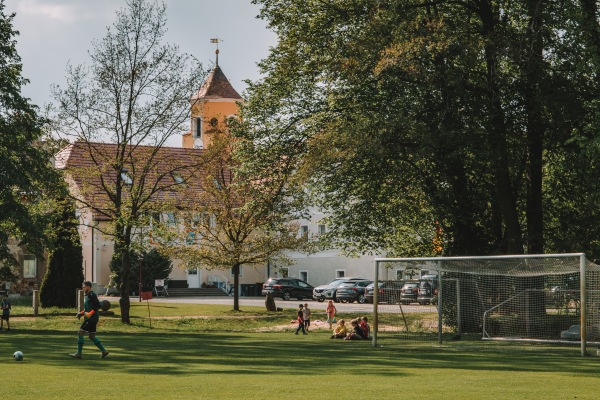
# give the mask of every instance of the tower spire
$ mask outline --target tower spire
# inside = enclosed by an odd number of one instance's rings
[[[218,59],[219,51],[218,44],[223,41],[223,40],[217,37],[218,38],[212,38],[211,37],[210,42],[216,44],[216,48],[215,52],[216,56],[216,66],[218,66]]]

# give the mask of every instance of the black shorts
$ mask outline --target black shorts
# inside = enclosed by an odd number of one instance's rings
[[[93,320],[89,319],[84,321],[81,325],[79,330],[88,333],[96,333],[97,322],[99,321],[95,320]]]
[[[7,321],[9,321],[10,314],[2,314],[1,319]]]

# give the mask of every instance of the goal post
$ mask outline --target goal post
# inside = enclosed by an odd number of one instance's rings
[[[373,346],[378,346],[382,340],[435,340],[441,344],[443,340],[458,339],[464,334],[478,336],[484,340],[578,343],[584,356],[589,342],[600,343],[600,267],[586,259],[585,253],[560,254],[403,258],[376,258],[373,300]]]

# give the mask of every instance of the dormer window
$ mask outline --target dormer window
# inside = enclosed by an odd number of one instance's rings
[[[178,184],[183,184],[184,182],[184,180],[182,176],[178,174],[174,173],[172,173],[173,180]]]
[[[127,169],[122,169],[120,174],[122,182],[126,185],[132,185],[133,182],[131,177],[129,174]]]

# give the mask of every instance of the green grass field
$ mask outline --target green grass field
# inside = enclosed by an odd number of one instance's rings
[[[13,307],[13,331],[0,331],[0,379],[3,397],[10,399],[261,399],[281,398],[338,399],[345,398],[386,399],[597,399],[600,387],[600,356],[581,358],[576,347],[487,345],[480,347],[476,341],[463,341],[437,346],[431,343],[397,343],[382,341],[384,347],[372,348],[370,342],[331,340],[329,330],[316,330],[307,335],[294,335],[290,322],[296,310],[286,310],[282,313],[269,313],[259,308],[243,307],[242,312],[233,312],[229,306],[151,303],[152,328],[146,303],[132,303],[132,325],[123,325],[118,318],[102,317],[98,336],[111,352],[109,358],[102,360],[98,349],[86,338],[83,360],[70,359],[66,354],[76,350],[76,332],[80,322],[72,316],[61,316],[59,310],[51,310],[36,318],[18,318],[31,309]],[[25,352],[25,361],[15,362],[11,356],[16,349]]]

